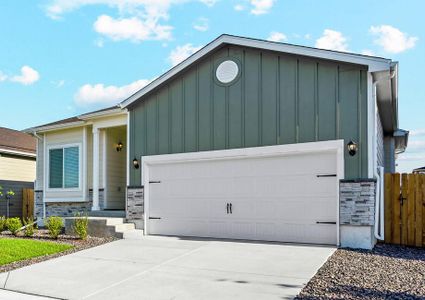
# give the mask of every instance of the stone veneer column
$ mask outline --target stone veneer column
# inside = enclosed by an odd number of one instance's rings
[[[353,180],[340,180],[340,243],[342,247],[372,249],[376,242],[374,235],[374,226],[376,183],[376,179],[357,179]]]
[[[35,190],[34,193],[34,218],[41,219],[43,218],[44,211],[43,202],[43,191],[41,190]]]
[[[127,189],[126,213],[126,218],[128,222],[134,223],[137,229],[144,229],[144,186],[128,186]]]

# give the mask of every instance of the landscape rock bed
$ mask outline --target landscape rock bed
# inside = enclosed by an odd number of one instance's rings
[[[66,235],[61,235],[56,239],[51,238],[48,234],[48,230],[38,230],[33,237],[28,237],[22,236],[16,237],[12,235],[8,232],[4,232],[0,234],[0,238],[7,238],[28,239],[61,243],[70,245],[75,246],[68,250],[62,252],[44,256],[32,258],[27,260],[19,261],[14,262],[9,264],[0,266],[0,273],[9,271],[33,264],[69,254],[80,251],[86,249],[98,246],[106,243],[111,242],[118,239],[112,237],[108,238],[89,237],[85,240],[81,240],[74,236]]]
[[[372,251],[344,249],[338,249],[319,270],[317,273],[303,289],[295,299],[425,299],[425,248],[413,248],[393,245],[379,244]]]

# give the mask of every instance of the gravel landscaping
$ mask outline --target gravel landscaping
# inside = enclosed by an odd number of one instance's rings
[[[47,230],[38,230],[33,237],[23,237],[25,236],[15,237],[8,232],[4,232],[0,234],[0,239],[3,238],[29,239],[45,241],[56,242],[58,243],[72,245],[73,248],[55,254],[37,257],[26,260],[21,261],[17,261],[12,263],[0,266],[0,272],[6,272],[36,263],[65,255],[86,249],[104,244],[116,240],[116,238],[105,238],[89,237],[85,240],[81,240],[73,236],[65,235],[60,235],[56,240],[51,238],[48,234]]]
[[[378,244],[372,251],[344,249],[338,249],[319,270],[316,274],[295,299],[425,299],[425,248],[414,248],[391,245]]]

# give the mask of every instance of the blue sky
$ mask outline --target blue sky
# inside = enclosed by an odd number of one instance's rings
[[[0,126],[22,129],[114,104],[121,100],[222,33],[282,41],[290,43],[383,56],[400,62],[400,82],[399,103],[400,127],[411,131],[409,150],[398,159],[399,171],[410,171],[413,167],[425,166],[425,91],[422,87],[425,64],[425,22],[422,14],[425,8],[424,1],[331,1],[299,0],[295,1],[269,0],[75,0],[20,1],[15,0],[1,0],[0,5],[0,97],[1,108]]]

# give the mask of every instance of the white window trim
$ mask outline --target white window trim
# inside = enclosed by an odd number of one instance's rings
[[[82,160],[82,143],[71,143],[69,144],[65,144],[51,145],[47,147],[47,149],[45,157],[46,158],[45,163],[47,171],[45,179],[47,184],[46,185],[47,189],[45,190],[48,192],[81,192],[82,190],[82,165],[83,167]],[[62,149],[69,148],[72,147],[78,147],[79,159],[79,172],[78,187],[76,188],[50,188],[50,150],[55,149]]]

